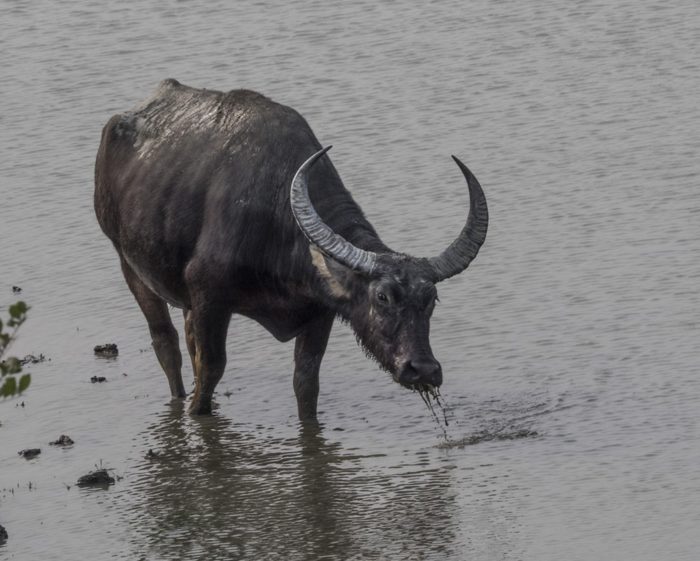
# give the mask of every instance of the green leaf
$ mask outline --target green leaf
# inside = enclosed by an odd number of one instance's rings
[[[28,309],[27,304],[23,301],[19,301],[9,307],[9,312],[11,317],[15,319],[21,319],[26,313]]]
[[[18,392],[21,393],[25,391],[29,386],[31,381],[31,375],[29,374],[25,374],[23,375],[22,375],[19,381],[19,385]]]
[[[4,385],[0,389],[0,397],[8,397],[13,395],[17,392],[15,377],[10,377],[5,380]]]
[[[7,374],[16,374],[22,371],[22,366],[19,360],[15,357],[8,357],[4,362],[7,369]]]

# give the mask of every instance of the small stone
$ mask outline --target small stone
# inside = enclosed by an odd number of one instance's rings
[[[98,345],[94,347],[94,351],[95,355],[103,357],[114,357],[118,356],[118,348],[116,344],[111,343],[103,345]]]
[[[35,458],[37,456],[41,453],[41,449],[37,448],[33,448],[31,449],[25,449],[18,452],[18,454],[28,460],[31,459]]]
[[[1,525],[0,526],[0,545],[1,545],[5,544],[9,537],[7,532],[5,528]]]
[[[115,483],[115,479],[111,477],[106,469],[100,469],[82,476],[77,480],[77,485],[81,487],[94,486],[107,486]]]
[[[96,383],[100,383],[105,382],[108,380],[104,377],[100,376],[101,377],[96,376],[92,376],[91,379],[90,379],[93,384]]]
[[[56,440],[49,443],[50,445],[57,446],[70,446],[74,444],[74,442],[69,436],[65,435],[60,435],[60,437]]]
[[[13,293],[20,293],[22,292],[22,288],[18,286],[12,286],[12,289]]]
[[[151,449],[150,448],[146,454],[146,458],[151,459],[153,459],[159,457],[160,453]]]

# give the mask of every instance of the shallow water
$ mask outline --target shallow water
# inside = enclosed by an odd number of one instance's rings
[[[64,3],[7,1],[3,10],[0,134],[0,305],[13,303],[12,284],[33,307],[13,353],[44,353],[50,360],[30,367],[33,385],[22,399],[0,403],[0,522],[11,536],[0,557],[11,559],[405,559],[623,560],[696,559],[700,518],[699,346],[700,282],[699,7],[691,1],[657,6],[628,1],[530,5],[512,2],[394,4],[319,2]],[[468,201],[463,178],[448,156],[454,152],[475,171],[486,191],[491,217],[487,243],[466,273],[443,283],[432,325],[432,346],[444,369],[448,444],[418,395],[401,390],[363,356],[346,325],[335,326],[322,369],[319,431],[298,426],[291,379],[293,345],[277,343],[253,322],[235,318],[229,331],[229,361],[212,419],[193,419],[167,400],[167,383],[150,348],[146,325],[122,280],[115,253],[99,230],[92,209],[92,172],[101,128],[111,114],[134,106],[166,76],[200,88],[253,88],[302,112],[323,144],[335,145],[331,159],[389,246],[418,255],[436,255],[462,227]],[[119,480],[107,490],[77,488],[74,482],[97,465],[110,468]],[[97,359],[91,348],[110,341],[120,345],[118,359]],[[47,446],[62,433],[76,440],[70,449]],[[25,461],[16,451],[41,446],[41,456]],[[107,377],[106,383],[90,384],[93,375]]]

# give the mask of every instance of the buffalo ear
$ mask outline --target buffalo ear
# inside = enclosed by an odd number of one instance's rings
[[[351,278],[354,273],[351,269],[324,255],[318,247],[310,244],[309,249],[313,265],[316,269],[319,275],[325,282],[328,290],[331,296],[345,300],[350,300],[350,290]]]

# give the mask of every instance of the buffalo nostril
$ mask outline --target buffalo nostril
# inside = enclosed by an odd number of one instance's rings
[[[416,361],[411,361],[410,366],[417,372],[421,375],[430,377],[441,371],[440,365],[437,361],[433,360],[420,360]]]
[[[416,359],[407,361],[401,371],[399,377],[399,382],[405,385],[412,386],[420,384],[426,384],[438,387],[442,382],[442,373],[440,364],[435,359]]]

